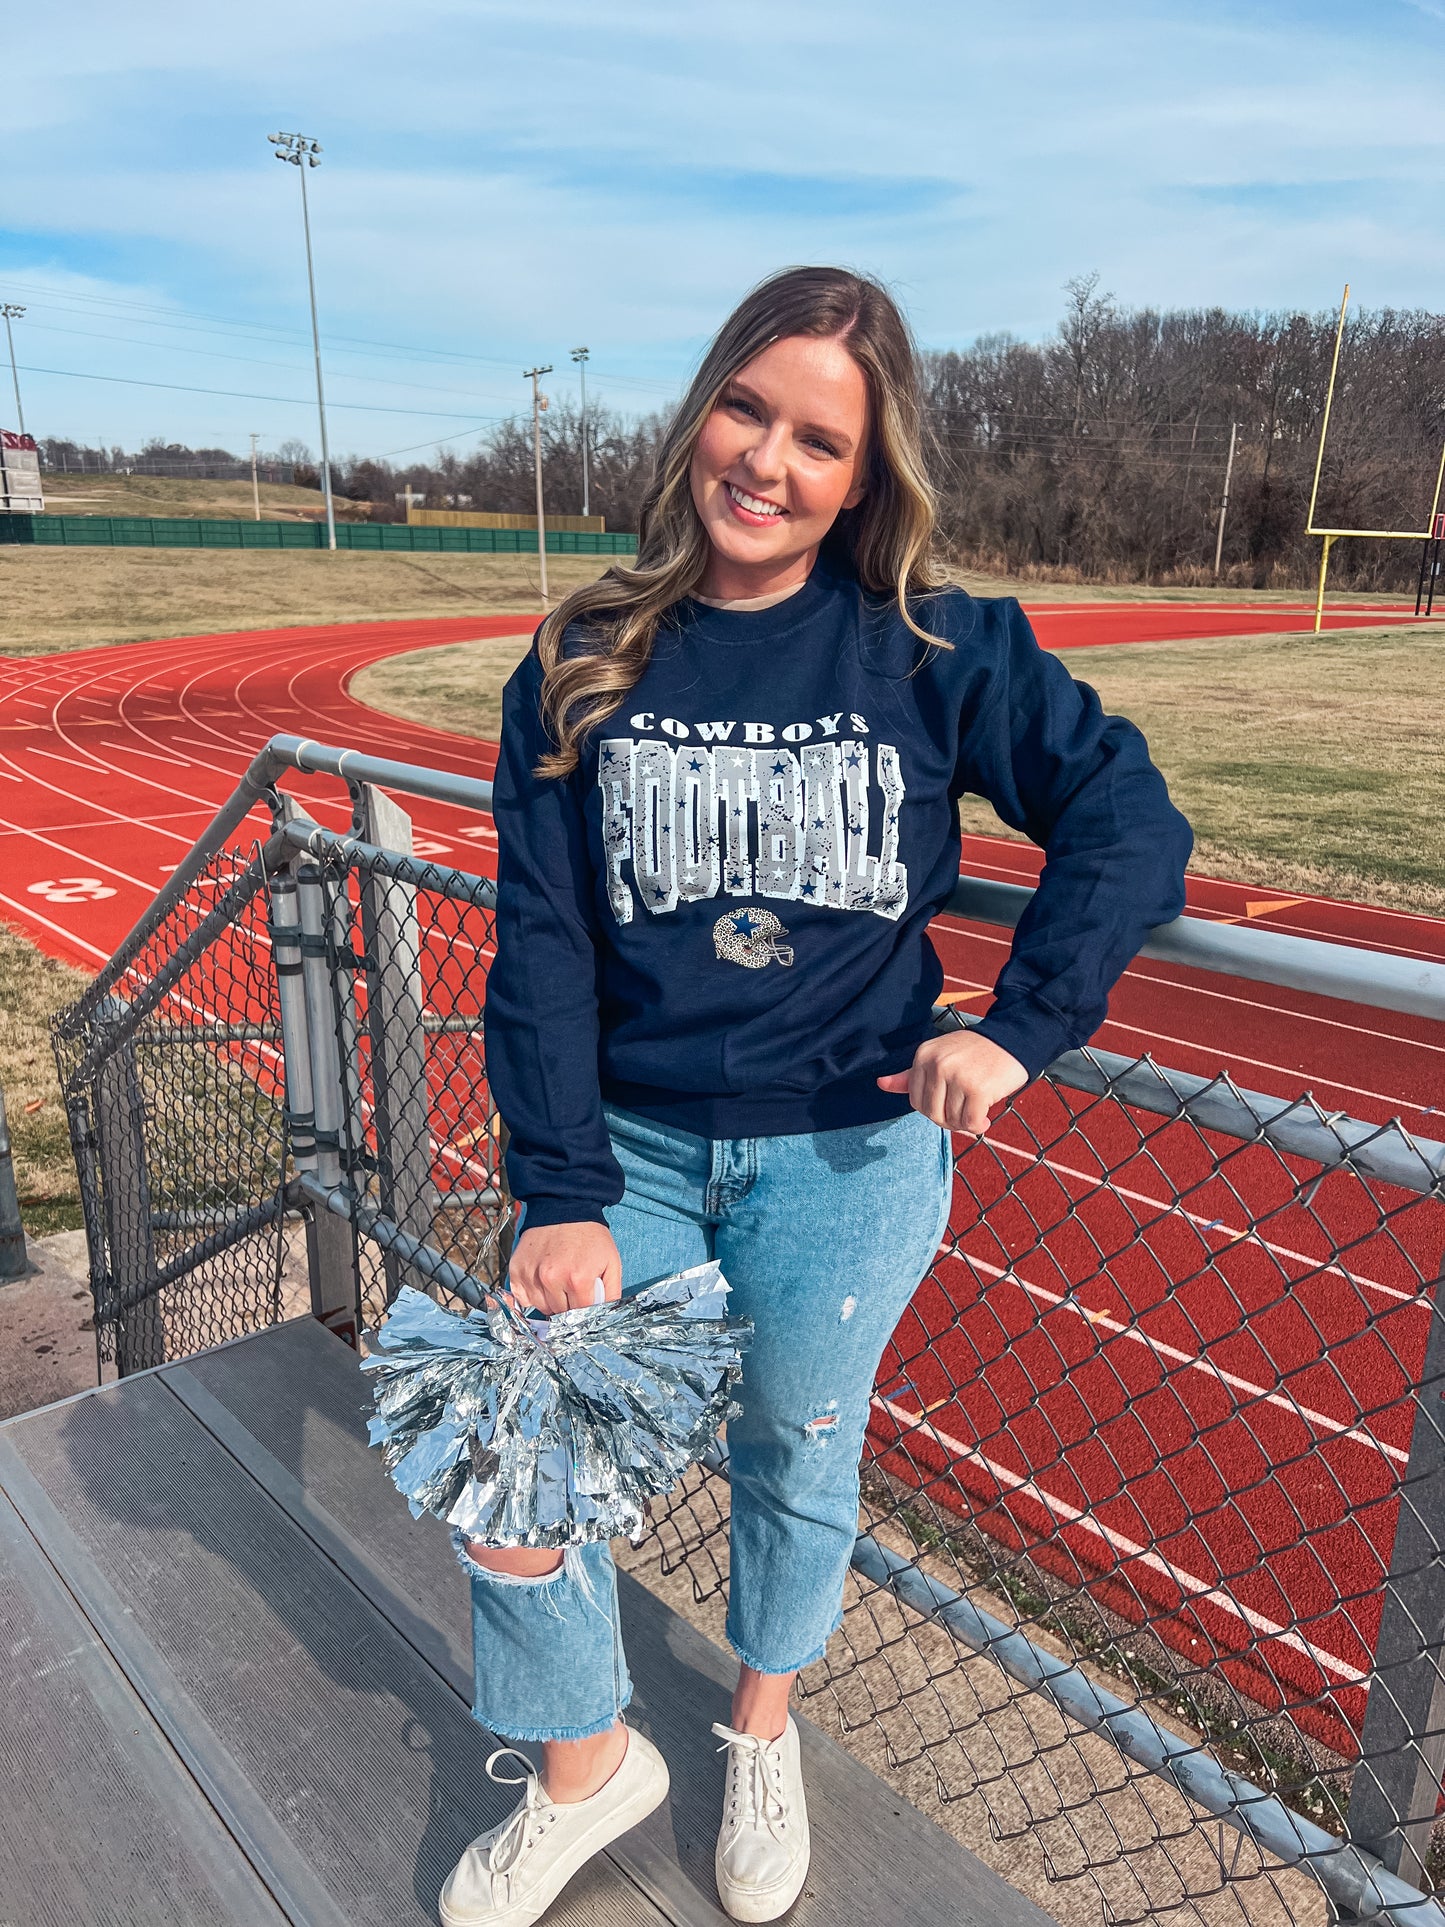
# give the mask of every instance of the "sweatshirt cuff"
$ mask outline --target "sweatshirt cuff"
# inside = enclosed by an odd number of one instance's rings
[[[1033,1000],[1021,1000],[993,1007],[973,1029],[1009,1053],[1025,1068],[1031,1083],[1058,1057],[1079,1044],[1074,1031],[1051,1007]]]
[[[607,1221],[604,1208],[601,1204],[572,1198],[542,1196],[521,1201],[524,1207],[523,1230],[560,1224],[588,1222],[606,1225]]]

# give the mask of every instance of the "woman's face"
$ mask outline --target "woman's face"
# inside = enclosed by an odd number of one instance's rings
[[[863,372],[839,340],[796,336],[777,340],[742,368],[726,387],[704,425],[692,458],[690,477],[693,500],[713,547],[702,593],[728,598],[764,594],[802,582],[811,568],[819,545],[839,514],[862,499],[869,427],[869,396]]]

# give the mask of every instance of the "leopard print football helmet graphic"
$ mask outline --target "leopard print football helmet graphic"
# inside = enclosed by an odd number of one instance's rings
[[[774,960],[787,967],[794,963],[793,947],[778,941],[789,934],[773,912],[754,908],[741,908],[727,912],[716,921],[713,930],[715,950],[719,960],[731,961],[749,968],[762,968]]]

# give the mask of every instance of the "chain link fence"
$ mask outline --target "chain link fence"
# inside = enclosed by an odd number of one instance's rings
[[[1334,1113],[1097,1051],[1070,1052],[959,1156],[951,1228],[884,1361],[875,1390],[853,1576],[843,1630],[802,1684],[930,1803],[981,1802],[994,1839],[1054,1882],[1063,1919],[1391,1919],[1444,1927],[1445,1840],[1436,1829],[1445,1741],[1445,1317],[1435,1307],[1445,1235],[1445,1146]],[[406,1281],[467,1304],[498,1280],[508,1245],[502,1130],[487,1090],[481,1018],[494,929],[492,882],[410,856],[409,819],[375,783],[485,810],[487,786],[279,739],[155,909],[55,1032],[86,1209],[102,1349],[126,1372],[309,1309],[355,1343]],[[1182,922],[1159,936],[1162,954],[1410,1010],[1441,994],[1428,968],[1392,975],[1395,959]],[[694,1474],[659,1511],[641,1566],[706,1603],[727,1584],[727,1484],[725,1464]],[[322,830],[272,784],[298,765],[346,778],[356,807],[352,835]],[[233,832],[258,797],[272,804],[272,833],[246,853]],[[959,907],[1012,922],[1019,906],[962,886]]]

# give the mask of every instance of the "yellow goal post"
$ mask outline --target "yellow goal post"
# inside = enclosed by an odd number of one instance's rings
[[[1306,534],[1321,538],[1322,546],[1314,626],[1314,633],[1321,632],[1328,562],[1335,540],[1350,538],[1427,541],[1436,527],[1445,469],[1445,446],[1442,447],[1431,508],[1424,530],[1411,531],[1334,528],[1318,528],[1314,520],[1350,291],[1346,282],[1341,304],[1309,506]]]

